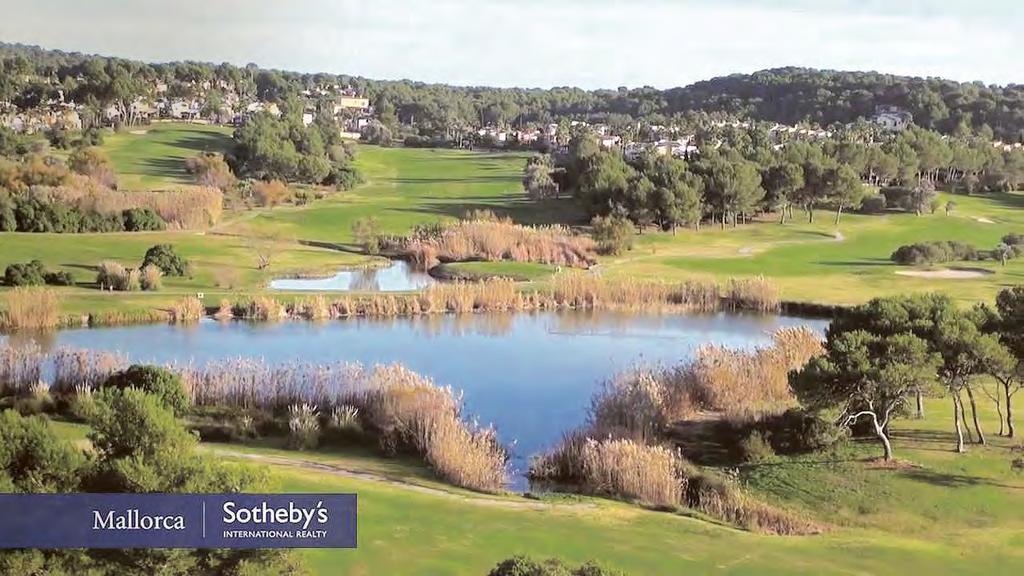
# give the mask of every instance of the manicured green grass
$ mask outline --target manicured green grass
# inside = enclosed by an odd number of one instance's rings
[[[249,464],[270,466],[282,492],[355,492],[359,499],[359,544],[356,550],[303,550],[316,574],[484,574],[495,562],[515,554],[558,558],[577,563],[593,559],[636,576],[719,572],[745,574],[900,574],[911,572],[934,574],[1017,574],[1024,566],[1024,514],[1024,476],[1011,470],[1010,463],[1020,442],[998,437],[995,413],[986,402],[980,405],[983,424],[990,436],[989,447],[971,446],[968,455],[954,454],[948,399],[929,400],[925,420],[898,420],[892,428],[899,468],[883,468],[871,459],[881,453],[875,442],[855,442],[830,451],[801,456],[776,458],[740,469],[740,478],[751,494],[813,518],[827,527],[824,535],[787,537],[752,534],[693,517],[645,510],[636,506],[592,498],[546,498],[539,502],[515,496],[484,496],[445,486],[414,461],[381,459],[363,448],[325,449],[309,452],[284,451],[273,442],[254,445],[203,444],[223,458],[235,458],[227,452],[318,463],[346,471],[387,477],[387,483],[295,465],[268,464],[243,457]],[[85,426],[56,422],[60,436],[81,442],[87,431]]]
[[[781,287],[784,299],[836,303],[859,303],[878,296],[920,291],[943,291],[966,303],[992,298],[999,289],[1024,282],[1024,260],[1011,261],[1005,268],[996,262],[952,263],[945,265],[985,269],[995,273],[979,278],[957,280],[916,278],[895,274],[900,270],[913,270],[890,263],[889,255],[901,245],[930,240],[957,240],[974,244],[978,249],[992,250],[1008,232],[1024,232],[1024,194],[998,194],[982,197],[942,196],[942,200],[955,199],[958,206],[953,213],[918,216],[911,214],[845,215],[838,229],[842,239],[838,239],[831,213],[818,211],[814,225],[799,217],[782,227],[770,217],[761,222],[723,230],[709,226],[701,231],[679,231],[675,236],[665,233],[644,233],[633,252],[603,261],[608,274],[644,276],[673,279],[695,276],[733,277],[763,275],[771,278]]]
[[[338,194],[309,206],[261,212],[245,224],[260,229],[277,231],[299,239],[349,244],[352,240],[351,225],[358,218],[372,217],[377,219],[383,233],[404,234],[419,224],[456,219],[473,210],[490,210],[501,216],[508,216],[521,223],[542,224],[579,220],[582,216],[571,199],[536,203],[529,201],[522,192],[521,171],[527,155],[427,149],[387,149],[370,146],[359,146],[356,165],[366,180],[365,184],[349,193]]]
[[[110,258],[126,265],[138,265],[148,247],[158,243],[169,243],[195,264],[195,278],[165,279],[163,291],[152,293],[102,293],[89,285],[63,289],[66,312],[87,312],[164,307],[186,295],[203,292],[212,306],[220,296],[261,293],[271,278],[299,273],[329,273],[348,266],[364,265],[371,259],[354,251],[350,226],[357,217],[374,216],[380,220],[386,232],[405,234],[418,223],[456,218],[468,210],[488,208],[530,221],[555,220],[565,202],[541,205],[520,201],[519,172],[525,156],[453,151],[413,150],[387,150],[369,146],[360,148],[358,165],[370,182],[352,192],[340,193],[307,206],[256,210],[226,214],[223,223],[204,233],[192,231],[179,232],[71,235],[0,233],[0,270],[9,264],[39,258],[50,268],[69,270],[78,282],[92,283],[97,263]],[[167,185],[172,176],[161,173],[157,155],[174,148],[173,158],[195,155],[195,149],[210,149],[222,146],[223,130],[194,125],[156,124],[145,135],[113,134],[105,143],[120,170],[142,170],[141,177],[158,186]],[[256,252],[244,236],[255,234],[274,234],[279,240],[271,265],[266,270],[256,270]],[[526,273],[525,267],[519,266],[515,271]],[[118,157],[117,149],[128,155]]]
[[[228,292],[252,294],[263,291],[269,278],[297,273],[325,273],[368,262],[353,244],[352,225],[357,218],[375,217],[385,233],[404,234],[417,224],[456,218],[472,210],[491,210],[526,224],[583,224],[587,220],[572,198],[538,203],[525,199],[519,179],[526,155],[450,150],[383,148],[360,145],[356,164],[368,182],[352,191],[337,193],[306,206],[256,210],[226,214],[222,223],[207,233],[173,232],[154,234],[70,235],[0,234],[0,266],[40,257],[47,265],[71,271],[80,282],[92,281],[94,265],[110,257],[129,265],[140,260],[146,248],[158,242],[171,242],[197,263],[195,279],[169,279],[162,294],[101,294],[88,286],[65,290],[69,311],[163,306],[185,294],[200,292],[217,297]],[[784,299],[833,303],[858,303],[877,296],[919,291],[944,291],[966,304],[992,297],[1002,288],[1024,282],[1024,258],[1002,267],[994,262],[959,264],[995,272],[984,277],[958,280],[902,276],[887,257],[900,245],[927,240],[961,240],[989,250],[1008,232],[1024,232],[1024,194],[999,194],[979,197],[954,196],[957,206],[952,215],[845,215],[838,229],[843,239],[837,240],[831,213],[818,211],[815,224],[807,224],[801,216],[783,227],[767,216],[764,221],[728,229],[679,230],[676,235],[649,231],[638,237],[635,249],[621,256],[601,258],[602,273],[608,276],[630,276],[672,280],[708,276],[718,278],[764,275],[778,283]],[[142,135],[124,133],[108,136],[105,145],[119,171],[123,188],[167,187],[188,184],[182,161],[204,150],[222,150],[230,143],[227,129],[189,124],[154,124]],[[471,273],[507,275],[541,281],[553,271],[544,265],[504,263],[463,263],[455,267]],[[257,271],[255,250],[243,236],[269,233],[281,239],[269,269]]]
[[[102,145],[115,167],[120,188],[131,190],[177,188],[195,184],[185,170],[185,160],[205,152],[225,152],[231,147],[231,130],[227,127],[179,123],[155,123],[149,126],[142,126],[114,134],[107,134]]]
[[[776,459],[744,471],[743,476],[749,490],[784,507],[801,511],[829,526],[825,535],[786,537],[757,535],[695,519],[594,499],[580,499],[581,506],[553,504],[542,511],[416,492],[395,486],[274,466],[286,491],[350,491],[359,494],[360,533],[357,551],[307,551],[306,555],[318,573],[482,574],[498,560],[519,553],[540,557],[554,556],[576,563],[592,558],[635,575],[721,572],[747,574],[837,573],[899,574],[914,571],[938,574],[976,573],[1013,574],[1024,568],[1024,549],[1020,535],[1024,522],[1024,478],[1009,469],[1012,442],[995,437],[989,448],[973,447],[968,455],[954,455],[943,400],[929,402],[929,419],[901,421],[895,426],[897,455],[905,462],[899,469],[882,469],[867,459],[879,452],[873,444],[855,444],[832,453]],[[986,423],[992,433],[993,420],[985,409]]]

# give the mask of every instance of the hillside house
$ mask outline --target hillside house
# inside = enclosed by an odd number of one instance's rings
[[[876,112],[875,116],[871,121],[884,131],[895,132],[899,132],[906,130],[913,121],[913,117],[910,113],[895,107],[880,107]]]

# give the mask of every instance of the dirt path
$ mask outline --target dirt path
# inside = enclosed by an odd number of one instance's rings
[[[441,497],[482,506],[513,509],[527,509],[548,510],[557,508],[562,509],[594,509],[597,505],[585,503],[548,503],[537,501],[496,498],[482,494],[478,496],[451,492],[443,489],[415,484],[368,472],[352,470],[325,463],[286,457],[246,453],[212,448],[208,451],[216,455],[240,458],[277,466],[313,471],[339,477],[349,478],[379,483],[409,491]]]

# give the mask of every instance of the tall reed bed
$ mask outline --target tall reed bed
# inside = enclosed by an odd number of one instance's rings
[[[9,329],[50,329],[58,327],[63,323],[60,311],[61,298],[57,291],[51,288],[41,287],[17,287],[10,290],[4,295],[5,309],[0,312],[0,328]]]
[[[457,282],[436,284],[419,293],[350,295],[330,300],[323,296],[316,296],[285,305],[270,297],[263,296],[233,304],[230,316],[222,303],[223,316],[259,320],[276,319],[287,317],[314,319],[361,317],[387,317],[455,313],[525,311],[567,309],[656,310],[688,312],[709,312],[725,309],[777,310],[778,300],[774,297],[762,301],[734,287],[744,285],[746,281],[735,281],[730,286],[724,287],[712,281],[689,280],[678,284],[636,279],[604,279],[595,275],[579,273],[562,273],[554,276],[547,286],[534,291],[521,291],[512,279],[497,278],[476,282]],[[771,296],[770,290],[765,289],[764,295]],[[761,280],[751,282],[760,286]]]
[[[780,296],[778,288],[769,280],[761,276],[751,278],[739,279],[730,279],[726,285],[725,302],[729,308],[743,310],[752,310],[764,312],[771,312],[778,311],[780,307]]]
[[[205,314],[205,309],[201,301],[196,296],[190,296],[182,299],[177,302],[172,306],[170,316],[172,322],[181,324],[184,323],[190,323],[199,321]]]
[[[274,321],[283,319],[288,316],[287,307],[279,301],[271,297],[265,296],[257,296],[255,297],[235,304],[232,308],[232,313],[235,318],[260,321]]]
[[[530,478],[570,485],[585,493],[604,495],[665,507],[685,506],[747,529],[784,534],[808,533],[819,530],[813,523],[750,498],[732,483],[700,469],[683,459],[677,450],[666,446],[669,427],[675,422],[708,410],[735,419],[779,411],[793,404],[786,375],[823,351],[819,335],[805,328],[789,328],[776,331],[769,346],[748,352],[716,347],[701,348],[692,362],[674,368],[637,368],[607,381],[592,397],[586,425],[564,436],[559,446],[531,461]]]
[[[97,273],[96,282],[101,290],[128,291],[138,291],[142,288],[140,272],[136,269],[132,268],[127,268],[117,262],[111,261],[101,261],[97,268]]]
[[[169,312],[159,309],[140,308],[124,310],[113,310],[91,313],[86,319],[86,324],[90,327],[99,327],[120,326],[166,322],[171,318]]]
[[[587,237],[573,234],[568,228],[561,226],[532,227],[515,224],[511,220],[490,217],[459,221],[452,224],[418,228],[410,237],[392,241],[388,248],[402,253],[421,268],[429,268],[441,262],[454,262],[479,260],[490,261],[507,260],[521,262],[536,262],[548,264],[584,268],[588,267],[596,261],[594,241]]]
[[[38,345],[33,343],[30,345],[17,347],[7,346],[0,347],[0,396],[12,395],[21,395],[31,390],[32,386],[40,382],[45,357]]]
[[[64,394],[69,394],[79,390],[95,390],[112,374],[125,368],[129,365],[128,359],[124,355],[105,351],[65,348],[60,348],[49,356],[53,364],[53,377],[52,390],[57,393]]]
[[[461,397],[449,388],[438,386],[428,379],[398,365],[380,366],[368,371],[356,364],[341,363],[321,365],[303,364],[269,365],[260,361],[239,359],[213,363],[200,368],[193,367],[179,368],[184,385],[194,404],[236,407],[246,409],[281,410],[296,406],[305,406],[322,414],[331,414],[338,410],[345,410],[358,420],[359,428],[371,432],[387,452],[410,451],[420,455],[441,477],[460,486],[483,491],[498,491],[504,487],[506,455],[492,428],[482,428],[461,420]]]
[[[48,201],[72,205],[86,212],[97,212],[103,214],[119,213],[132,208],[147,208],[153,210],[172,228],[187,229],[208,227],[216,223],[221,217],[223,210],[223,195],[218,189],[211,187],[199,187],[161,191],[121,191],[98,185],[85,179],[73,179],[68,185],[49,188],[41,187],[32,192]]]
[[[681,457],[673,450],[659,446],[653,446],[626,440],[607,439],[599,441],[587,438],[581,450],[582,469],[581,480],[586,491],[590,493],[612,496],[656,506],[674,507],[679,505],[684,481]]]
[[[315,365],[303,363],[269,364],[260,360],[240,358],[217,361],[203,366],[178,366],[173,369],[182,376],[182,382],[194,405],[233,407],[237,408],[278,410],[293,405],[308,404],[320,407],[326,412],[327,407],[342,404],[365,378],[363,367],[356,364],[340,363]]]
[[[778,414],[795,405],[796,401],[788,385],[788,373],[806,364],[810,359],[824,352],[820,335],[805,327],[782,328],[772,334],[772,344],[749,351],[711,345],[701,347],[691,361],[672,367],[640,367],[617,376],[605,383],[592,398],[588,423],[597,436],[625,437],[642,441],[661,436],[667,427],[674,422],[695,416],[699,413],[710,413],[742,422],[765,414]]]
[[[810,359],[823,353],[823,346],[821,336],[804,327],[782,329],[773,334],[771,345],[748,352],[711,345],[702,347],[693,362],[676,370],[669,378],[677,388],[682,386],[691,403],[704,410],[719,412],[732,419],[745,420],[765,414],[776,414],[794,406],[796,401],[789,387],[788,373],[805,365]]]

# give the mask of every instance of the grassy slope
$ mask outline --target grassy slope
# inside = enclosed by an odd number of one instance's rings
[[[90,283],[95,277],[94,267],[102,260],[113,259],[128,265],[140,262],[147,248],[158,243],[170,243],[197,265],[194,279],[166,279],[163,291],[155,293],[100,293],[89,285],[65,289],[65,310],[79,312],[166,306],[187,294],[205,293],[210,302],[229,291],[217,288],[219,275],[232,277],[236,292],[262,292],[269,278],[299,272],[326,272],[367,262],[367,257],[355,253],[299,243],[305,241],[343,245],[351,242],[351,224],[357,217],[376,216],[388,233],[405,233],[416,224],[433,220],[454,218],[469,209],[489,207],[532,222],[554,217],[551,208],[518,201],[518,180],[523,156],[424,150],[384,150],[366,146],[360,149],[358,164],[370,183],[353,192],[340,194],[304,207],[292,207],[227,214],[221,225],[204,234],[193,231],[181,232],[67,235],[0,233],[0,268],[39,257],[50,268],[68,270],[79,282]],[[117,166],[123,186],[130,188],[133,181],[160,188],[176,185],[187,176],[180,167],[183,158],[223,146],[224,131],[204,126],[162,124],[153,126],[145,135],[123,134],[109,136],[104,144]],[[271,266],[262,272],[255,269],[255,254],[240,235],[255,231],[277,234],[282,239]],[[169,154],[172,159],[164,162],[162,154]]]
[[[927,290],[945,291],[966,302],[993,297],[1000,288],[1024,282],[1024,259],[1012,262],[1004,268],[993,262],[960,264],[996,271],[993,275],[978,279],[954,280],[922,279],[896,275],[897,270],[906,269],[890,263],[888,256],[901,245],[928,240],[957,240],[972,243],[980,249],[992,249],[1007,232],[1024,232],[1024,194],[1000,194],[987,197],[954,197],[958,207],[950,216],[939,214],[919,217],[911,214],[867,215],[845,215],[839,227],[844,240],[836,241],[832,214],[818,211],[815,224],[809,224],[798,215],[796,221],[785,226],[768,222],[728,229],[706,228],[699,232],[681,231],[674,237],[669,234],[645,234],[634,251],[607,261],[609,274],[678,278],[696,275],[710,275],[718,277],[765,275],[777,280],[786,299],[826,302],[855,303],[877,296]],[[995,223],[978,222],[977,218],[987,218]],[[954,198],[943,194],[943,201]]]
[[[360,146],[357,164],[369,182],[354,191],[338,194],[307,206],[227,214],[223,223],[205,236],[190,231],[148,234],[75,235],[0,234],[0,266],[39,257],[48,265],[71,271],[82,283],[93,279],[93,268],[101,259],[114,258],[127,264],[139,261],[146,248],[160,241],[174,244],[199,265],[196,279],[168,280],[165,292],[154,294],[100,294],[87,286],[69,290],[68,310],[165,306],[186,293],[203,292],[218,298],[217,276],[229,276],[243,293],[260,292],[269,277],[295,272],[325,272],[366,262],[366,258],[350,251],[352,221],[363,216],[376,216],[386,233],[404,233],[418,223],[455,218],[472,209],[491,209],[525,223],[581,222],[583,217],[570,199],[539,204],[526,201],[520,191],[519,177],[524,155],[424,149],[388,149]],[[649,232],[638,238],[637,247],[626,255],[602,259],[605,274],[676,280],[694,276],[732,277],[765,274],[778,282],[786,299],[847,303],[860,302],[874,296],[921,290],[943,290],[966,302],[991,297],[1001,287],[1024,282],[1024,258],[1003,268],[991,262],[978,265],[997,272],[984,278],[965,280],[930,280],[897,275],[887,256],[899,245],[929,239],[955,239],[991,249],[1006,232],[1024,232],[1024,196],[1005,194],[988,197],[955,197],[958,206],[953,215],[846,215],[839,229],[845,239],[836,242],[831,215],[821,210],[813,226],[801,219],[784,227],[770,221],[725,230],[679,231],[677,235]],[[182,160],[205,150],[222,150],[228,143],[225,129],[187,124],[156,124],[145,135],[126,133],[109,136],[104,145],[117,166],[124,188],[165,188],[188,183]],[[256,272],[254,253],[237,234],[274,233],[284,239],[269,271]],[[542,267],[489,263],[462,264],[468,272],[497,273],[505,271],[536,279],[550,272]],[[300,244],[298,240],[340,246],[342,251]]]
[[[156,123],[150,126],[106,136],[103,145],[117,171],[119,186],[124,189],[135,190],[175,188],[192,185],[193,181],[183,168],[185,159],[196,156],[204,152],[225,152],[231,147],[231,130],[227,127],[174,123]]]
[[[989,448],[972,447],[969,455],[954,455],[946,400],[929,401],[927,419],[898,421],[894,427],[897,457],[912,465],[897,469],[880,469],[867,460],[880,452],[874,443],[856,443],[833,452],[778,459],[745,468],[741,474],[749,490],[786,508],[799,510],[831,526],[824,536],[780,537],[750,534],[695,518],[649,511],[619,503],[587,498],[548,498],[544,509],[517,507],[518,497],[483,497],[447,487],[448,494],[429,493],[390,483],[334,475],[321,471],[278,465],[271,466],[284,492],[356,492],[359,497],[359,548],[355,550],[310,550],[304,552],[317,574],[482,574],[499,559],[522,552],[536,557],[555,556],[577,563],[592,558],[636,575],[724,572],[739,574],[833,573],[838,574],[956,573],[1015,574],[1024,568],[1024,515],[1024,477],[1009,470],[1013,441],[994,437]],[[262,447],[203,445],[210,448],[312,461],[434,488],[445,488],[419,465],[405,461],[380,460],[362,450],[324,451],[304,454]],[[66,438],[79,439],[85,434],[82,426],[59,424],[58,429]],[[983,422],[991,435],[996,427],[994,413],[982,405]]]
[[[1024,517],[1019,512],[1024,504],[1024,479],[1009,470],[1012,441],[992,437],[993,447],[975,448],[966,456],[953,455],[945,400],[930,401],[928,420],[902,422],[896,426],[898,456],[914,465],[900,470],[878,469],[864,459],[879,453],[875,444],[855,444],[836,453],[777,459],[743,471],[748,487],[765,498],[806,513],[832,526],[826,535],[807,537],[776,537],[751,534],[691,519],[600,501],[595,508],[553,507],[545,511],[504,509],[409,493],[389,486],[323,476],[302,476],[292,470],[278,468],[286,490],[352,490],[360,494],[361,533],[358,551],[310,551],[308,555],[320,574],[345,567],[346,573],[479,574],[498,559],[517,553],[558,557],[578,562],[592,557],[636,575],[721,572],[747,574],[838,573],[965,573],[1012,574],[1024,569]],[[991,434],[995,416],[985,409],[985,422]]]

